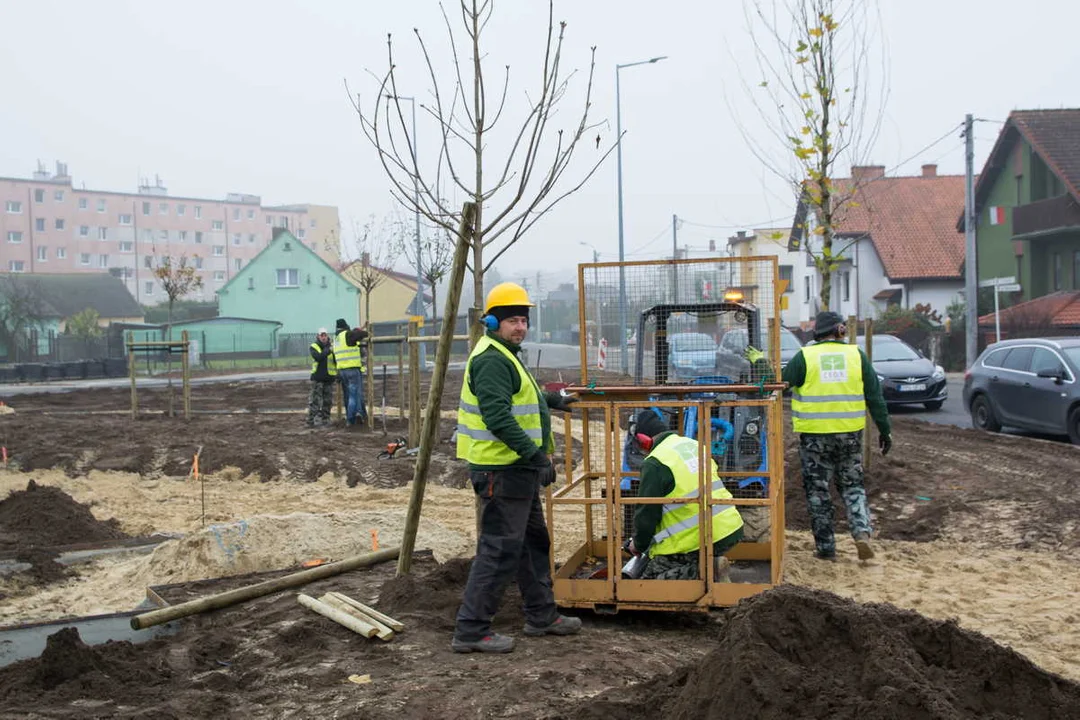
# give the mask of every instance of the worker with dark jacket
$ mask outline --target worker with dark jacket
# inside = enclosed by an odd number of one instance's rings
[[[358,420],[361,425],[366,419],[366,411],[363,401],[363,386],[364,368],[361,340],[367,336],[365,331],[351,329],[345,319],[339,318],[336,322],[336,332],[333,349],[339,378],[342,384],[347,426],[357,426]]]
[[[836,560],[830,483],[834,481],[846,506],[848,522],[861,561],[875,556],[870,543],[872,527],[863,481],[862,442],[867,408],[879,431],[879,446],[884,456],[892,446],[890,422],[879,381],[870,361],[858,346],[844,341],[847,329],[842,317],[834,312],[822,312],[815,317],[814,344],[803,347],[788,363],[781,376],[793,390],[791,406],[794,430],[800,434],[800,455],[803,481],[816,548],[815,557],[825,560]]]
[[[638,504],[634,519],[634,535],[628,548],[632,554],[646,553],[649,557],[640,579],[696,580],[700,578],[699,567],[700,544],[699,503]],[[656,410],[646,409],[635,415],[633,432],[640,444],[649,451],[641,467],[638,497],[693,498],[698,496],[700,447],[698,441],[671,431]],[[712,505],[712,532],[715,580],[726,581],[728,564],[724,555],[736,546],[743,538],[743,520],[735,505]],[[720,479],[715,461],[710,458],[711,499],[729,499],[733,497]]]
[[[529,308],[533,307],[524,288],[512,283],[501,283],[487,294],[484,321],[487,331],[474,348],[467,361],[458,410],[457,457],[469,461],[472,485],[481,505],[481,533],[458,614],[451,648],[457,652],[512,652],[514,639],[491,631],[491,622],[508,582],[515,577],[522,596],[525,619],[524,634],[531,636],[575,634],[581,629],[581,619],[559,615],[554,599],[550,571],[551,543],[541,506],[540,489],[555,481],[555,469],[550,454],[554,448],[549,407],[565,411],[577,397],[543,392],[518,356],[529,326]]]
[[[337,370],[331,341],[326,328],[320,328],[315,342],[310,345],[309,352],[312,359],[307,423],[307,427],[321,427],[329,425],[333,398],[333,389],[337,374]]]

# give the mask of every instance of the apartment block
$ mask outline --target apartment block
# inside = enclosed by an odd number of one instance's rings
[[[274,227],[283,227],[336,268],[340,263],[340,222],[337,207],[306,204],[264,205],[259,195],[230,193],[223,199],[171,196],[159,178],[143,181],[135,193],[103,191],[76,187],[65,163],[56,163],[55,173],[47,171],[41,163],[30,178],[0,177],[0,271],[39,273],[108,272],[123,280],[130,293],[142,304],[153,305],[167,299],[152,272],[166,256],[176,260],[185,256],[199,271],[204,287],[191,298],[211,301],[219,289],[270,243]]]

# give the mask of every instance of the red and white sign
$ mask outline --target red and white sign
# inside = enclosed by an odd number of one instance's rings
[[[597,368],[601,370],[606,369],[606,362],[607,346],[608,344],[605,338],[601,337],[598,348],[597,364]]]
[[[1000,225],[1005,223],[1005,208],[1001,206],[991,206],[989,209],[989,221],[992,226]]]

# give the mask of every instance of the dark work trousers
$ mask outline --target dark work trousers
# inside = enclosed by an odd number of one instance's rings
[[[455,637],[465,641],[476,641],[490,634],[491,621],[498,608],[506,586],[512,578],[516,578],[523,600],[524,616],[530,625],[544,627],[559,618],[553,594],[550,570],[550,539],[542,511],[537,471],[528,468],[499,471],[474,471],[471,476],[474,489],[482,501],[481,533],[457,618]]]

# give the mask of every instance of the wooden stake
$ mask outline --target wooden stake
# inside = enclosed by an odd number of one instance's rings
[[[182,340],[183,346],[181,358],[182,370],[182,396],[185,419],[190,419],[191,407],[190,385],[189,338],[188,330],[182,331]]]
[[[318,599],[327,605],[351,616],[367,625],[374,627],[376,631],[375,636],[384,641],[390,641],[394,636],[394,631],[386,625],[371,617],[353,605],[329,593]]]
[[[432,452],[441,418],[441,400],[452,344],[455,323],[451,319],[456,318],[464,277],[468,250],[471,246],[474,219],[477,212],[476,203],[466,202],[463,207],[461,223],[459,227],[453,264],[449,278],[447,296],[441,317],[448,319],[441,330],[431,382],[417,460],[414,470],[413,483],[397,570],[398,576],[408,574],[411,569],[411,556],[415,543]],[[419,387],[413,393],[417,398],[418,405]],[[414,349],[410,346],[410,353],[415,353]]]
[[[420,387],[419,345],[415,343],[408,343],[409,363],[409,406],[408,441],[410,448],[418,446],[421,428]],[[408,331],[408,337],[419,336],[419,326],[416,321],[410,321]]]
[[[368,326],[369,334],[366,341],[367,347],[367,362],[365,367],[367,376],[366,398],[362,398],[361,401],[367,403],[367,423],[369,431],[374,429],[374,377],[373,366],[374,358],[373,347],[374,349],[373,339],[370,333],[371,327],[369,318]]]
[[[399,389],[399,393],[400,397],[398,406],[399,420],[404,420],[406,403],[405,390],[404,359],[404,352],[405,342],[398,342],[398,371],[397,378]]]
[[[404,629],[404,624],[350,597],[336,591],[328,593],[328,595],[335,597],[349,604],[370,617],[380,622],[396,632],[402,632]]]
[[[867,427],[864,432],[863,455],[863,459],[864,471],[870,469],[872,456],[870,438],[869,440],[871,422],[868,417]],[[868,359],[872,367],[873,353],[873,320],[869,317],[865,322],[865,351]]]
[[[133,420],[137,418],[138,405],[135,372],[136,374],[133,332],[128,332],[128,357],[130,381],[131,393],[131,416]]]
[[[132,617],[130,623],[133,629],[142,629],[199,613],[231,606],[248,600],[312,582],[363,567],[367,567],[397,558],[401,548],[394,547],[377,552],[355,556],[336,562],[300,571],[267,581],[152,611]]]
[[[302,605],[327,618],[367,638],[374,636],[379,631],[376,627],[351,614],[345,612],[309,596],[301,593],[297,597],[298,602]]]

